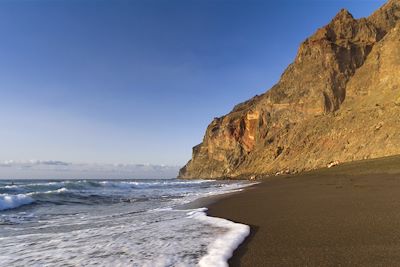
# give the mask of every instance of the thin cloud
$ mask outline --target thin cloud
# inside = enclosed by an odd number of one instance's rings
[[[127,178],[144,179],[151,178],[155,179],[166,178],[176,178],[180,166],[157,165],[151,164],[134,164],[118,163],[110,164],[88,163],[73,163],[56,160],[37,160],[21,161],[7,160],[0,163],[0,179],[4,179],[23,178],[27,179],[32,178],[48,178],[55,179],[60,178],[64,179],[69,178],[103,178],[107,179],[122,178]]]

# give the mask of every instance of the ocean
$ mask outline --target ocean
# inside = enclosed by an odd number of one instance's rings
[[[250,227],[220,218],[206,216],[205,208],[189,209],[187,204],[199,198],[241,190],[251,183],[243,181],[187,180],[170,179],[166,180],[149,180],[18,180],[12,181],[0,180],[0,266],[180,266],[228,266],[227,262],[233,251],[245,238],[249,233]]]

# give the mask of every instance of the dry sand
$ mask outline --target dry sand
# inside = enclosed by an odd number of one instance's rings
[[[252,230],[251,234],[247,239],[236,251],[229,266],[400,266],[400,157],[391,157],[377,160],[370,160],[342,165],[329,169],[323,169],[293,176],[265,178],[262,183],[240,193],[227,196],[209,205],[209,214],[250,225]]]

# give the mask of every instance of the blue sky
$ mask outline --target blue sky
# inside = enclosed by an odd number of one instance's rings
[[[135,0],[131,1],[71,0],[0,0],[0,142],[0,160],[57,160],[69,162],[106,163],[140,163],[182,165],[191,157],[191,147],[201,142],[206,127],[213,118],[229,112],[234,105],[266,90],[276,83],[285,67],[293,60],[300,42],[326,23],[344,6],[356,17],[367,16],[385,1],[315,1],[189,0]]]

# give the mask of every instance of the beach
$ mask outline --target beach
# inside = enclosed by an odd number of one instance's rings
[[[296,175],[264,177],[262,182],[239,193],[228,195],[208,205],[208,214],[251,226],[251,234],[234,253],[229,262],[230,266],[396,266],[400,261],[400,157],[389,157],[375,160],[367,160],[339,165],[330,169],[326,168]]]

